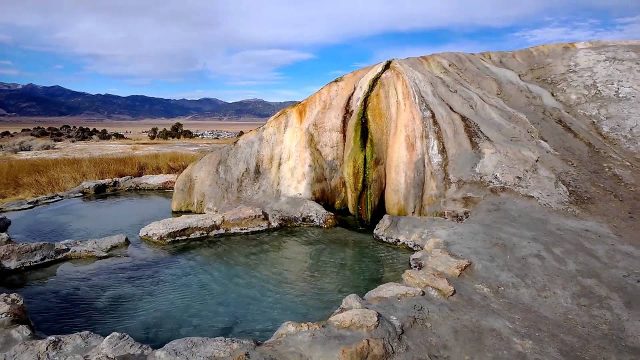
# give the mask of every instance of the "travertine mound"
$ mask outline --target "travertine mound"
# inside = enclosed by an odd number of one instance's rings
[[[488,190],[509,190],[534,198],[543,205],[562,208],[568,204],[574,184],[561,174],[571,172],[575,162],[588,161],[584,154],[590,151],[609,156],[614,161],[638,161],[640,104],[638,97],[640,78],[640,42],[610,43],[597,42],[540,46],[520,51],[472,54],[448,53],[390,61],[356,71],[337,79],[300,103],[279,112],[263,127],[244,135],[235,143],[210,154],[188,168],[177,180],[172,206],[174,211],[218,212],[235,204],[268,202],[281,197],[299,197],[315,201],[329,208],[346,209],[367,224],[385,215],[440,215],[453,212],[459,214]]]

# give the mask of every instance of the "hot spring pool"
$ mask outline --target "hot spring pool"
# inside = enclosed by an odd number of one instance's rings
[[[31,319],[39,332],[49,335],[89,330],[105,336],[114,331],[126,332],[138,341],[158,347],[174,339],[189,336],[223,336],[267,340],[283,321],[316,321],[326,319],[339,305],[343,297],[351,293],[363,294],[381,283],[400,280],[401,273],[406,269],[410,252],[375,241],[371,235],[340,228],[330,229],[306,228],[288,229],[251,235],[231,236],[183,245],[159,247],[140,241],[137,235],[140,228],[153,221],[171,216],[170,207],[171,193],[127,193],[91,199],[72,199],[29,210],[6,214],[13,222],[9,230],[12,237],[18,242],[95,238],[121,233],[127,234],[132,243],[123,253],[127,255],[98,261],[81,261],[64,263],[0,280],[0,292],[17,292],[24,296]]]

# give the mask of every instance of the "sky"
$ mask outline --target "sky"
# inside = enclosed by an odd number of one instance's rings
[[[512,50],[546,43],[606,39],[640,39],[640,0],[519,0],[456,0],[438,1],[324,0],[320,1],[180,0],[93,1],[89,0],[0,0],[0,82],[33,83],[41,85],[58,85],[84,92],[194,99],[212,96],[229,102],[249,98],[261,98],[272,101],[302,100],[335,78],[359,68],[392,58],[401,58],[447,51],[476,52],[494,50]]]

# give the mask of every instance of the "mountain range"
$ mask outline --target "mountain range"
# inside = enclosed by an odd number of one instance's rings
[[[183,99],[167,99],[140,95],[120,96],[109,94],[91,94],[72,90],[59,86],[43,86],[32,84],[0,83],[0,116],[86,116],[100,118],[129,119],[150,118],[168,118],[188,116],[194,117],[259,118],[268,118],[281,109],[296,103],[295,101],[277,102],[270,102],[260,99],[250,99],[233,102],[227,102],[214,98],[203,98],[195,100]]]

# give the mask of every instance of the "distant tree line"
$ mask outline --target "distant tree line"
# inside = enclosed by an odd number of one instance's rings
[[[194,137],[194,133],[190,130],[184,128],[183,124],[176,122],[171,126],[169,130],[165,128],[159,131],[158,127],[153,127],[147,132],[149,139],[153,140],[158,139],[166,140],[171,139],[180,139],[182,138],[189,139]]]
[[[114,139],[118,140],[127,138],[123,134],[116,132],[110,132],[106,129],[99,130],[95,128],[70,126],[65,124],[59,127],[60,128],[51,126],[46,128],[39,126],[32,128],[24,128],[19,133],[17,132],[4,131],[0,133],[0,138],[11,137],[18,135],[29,135],[38,138],[49,138],[57,143],[67,139],[74,141],[86,141],[95,139],[102,140],[109,140]]]

